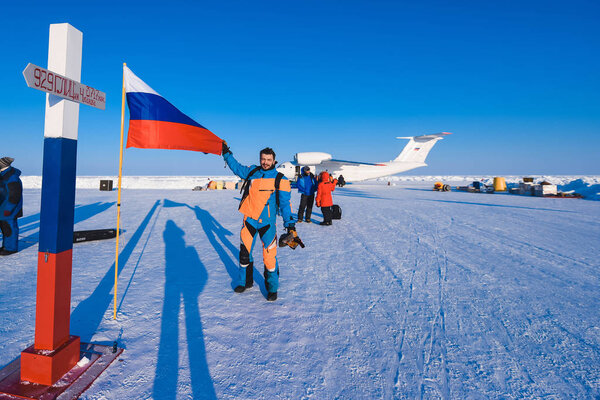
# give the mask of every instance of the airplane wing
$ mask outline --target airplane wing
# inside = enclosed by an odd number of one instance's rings
[[[332,169],[350,165],[354,166],[365,165],[372,165],[370,166],[382,165],[382,164],[363,162],[350,161],[344,160],[343,160],[332,159],[321,162],[320,166],[324,168],[332,168]]]

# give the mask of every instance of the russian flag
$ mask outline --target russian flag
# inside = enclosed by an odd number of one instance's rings
[[[124,66],[125,87],[130,115],[127,143],[126,147],[164,149],[174,149],[198,151],[220,155],[222,151],[222,144],[223,140],[201,125],[180,111],[134,74],[128,67]]]

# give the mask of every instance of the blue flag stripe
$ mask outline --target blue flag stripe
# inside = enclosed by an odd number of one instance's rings
[[[180,111],[164,98],[158,95],[150,93],[134,92],[127,92],[127,99],[128,105],[130,112],[130,120],[149,120],[171,122],[190,125],[206,129],[201,125]]]

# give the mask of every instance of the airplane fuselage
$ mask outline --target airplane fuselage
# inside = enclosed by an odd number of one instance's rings
[[[389,162],[387,163],[381,163],[378,165],[352,165],[344,166],[336,170],[328,171],[335,177],[343,175],[346,182],[356,182],[384,177],[404,172],[419,167],[426,166],[426,164],[422,163]]]
[[[329,168],[319,165],[311,166],[311,171],[317,175],[322,171],[326,171],[336,178],[343,174],[345,182],[358,182],[366,180],[379,178],[397,174],[416,168],[428,165],[424,163],[400,162],[386,162],[373,165],[369,164],[347,165],[337,168]],[[294,179],[297,174],[298,165],[290,162],[285,162],[277,169],[281,172],[289,179]]]

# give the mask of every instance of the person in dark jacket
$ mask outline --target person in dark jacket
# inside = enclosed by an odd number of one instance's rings
[[[224,160],[233,173],[246,181],[245,190],[238,209],[244,216],[243,222],[240,234],[241,242],[239,256],[239,273],[237,285],[233,290],[238,294],[253,286],[253,262],[252,251],[257,238],[260,237],[263,247],[264,275],[268,301],[276,301],[279,282],[279,268],[276,256],[277,252],[276,215],[280,210],[284,226],[289,234],[295,230],[295,223],[292,217],[290,197],[291,193],[291,186],[289,180],[275,169],[275,152],[270,148],[266,148],[260,151],[260,165],[245,166],[240,164],[234,157],[226,142],[223,142],[222,153]]]
[[[306,166],[302,168],[302,175],[298,178],[297,183],[298,192],[301,193],[301,197],[298,212],[298,222],[302,222],[305,216],[305,222],[310,223],[315,194],[317,187],[317,182],[315,176],[310,171],[310,167]]]
[[[332,205],[333,207],[332,193],[335,189],[337,183],[337,179],[332,179],[327,171],[323,171],[319,176],[319,182],[317,192],[316,201],[316,205],[321,208],[322,214],[323,212],[324,221],[319,224],[321,225],[332,225]]]
[[[18,252],[18,239],[19,229],[17,219],[22,217],[22,207],[23,203],[22,194],[22,183],[20,179],[21,171],[11,166],[14,159],[10,157],[0,158],[0,228],[3,238],[3,244],[0,250],[0,255],[8,255]]]

